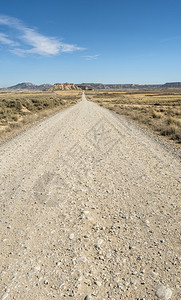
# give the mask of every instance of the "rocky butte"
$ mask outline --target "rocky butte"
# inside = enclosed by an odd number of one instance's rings
[[[49,90],[49,91],[64,90],[81,90],[81,88],[80,88],[74,84],[72,83],[57,83],[53,85]]]

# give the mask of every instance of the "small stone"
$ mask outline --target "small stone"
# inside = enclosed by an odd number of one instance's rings
[[[131,284],[135,285],[137,282],[138,281],[134,278],[131,278],[130,281]]]
[[[3,300],[7,298],[8,297],[8,293],[4,294],[1,298]]]
[[[150,221],[146,219],[145,222],[148,227],[150,225]]]
[[[137,273],[137,271],[132,272],[133,275],[136,275]],[[140,273],[141,273],[141,272],[140,271]]]
[[[61,281],[59,283],[59,287],[61,287],[64,283],[65,282]]]
[[[72,240],[74,239],[74,234],[73,233],[69,235],[69,239]]]
[[[121,283],[117,283],[117,287],[123,291],[124,291],[124,287]]]
[[[153,278],[154,277],[155,278],[156,277],[160,274],[158,273],[153,271],[151,274]]]
[[[102,285],[100,281],[95,281],[95,284],[100,287]]]
[[[104,240],[103,239],[99,239],[97,243],[99,245],[103,244]]]
[[[84,257],[78,257],[77,260],[77,262],[86,262],[86,258]]]
[[[104,261],[104,259],[105,261],[104,256],[100,256],[99,259]]]
[[[41,267],[39,266],[35,266],[34,269],[36,271],[40,271]]]
[[[102,244],[103,244],[104,240],[103,242],[103,239],[100,239],[96,242],[98,243],[94,246],[99,249],[100,249]]]
[[[78,281],[81,281],[82,280],[82,276],[79,272],[78,277]]]
[[[83,299],[86,300],[92,300],[92,297],[88,295]]]
[[[171,298],[172,294],[172,293],[171,289],[163,285],[161,286],[160,286],[156,292],[156,296],[160,299],[164,299],[166,300]]]
[[[129,282],[125,282],[124,284],[127,288],[129,286]]]

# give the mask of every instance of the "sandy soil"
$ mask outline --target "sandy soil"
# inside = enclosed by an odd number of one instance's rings
[[[159,139],[122,117],[118,116],[92,102],[87,101],[84,96],[81,102],[32,127],[0,147],[0,192],[1,214],[1,299],[47,300],[52,299],[112,299],[181,299],[180,267],[181,255],[179,222],[180,164],[179,157],[168,147],[161,143]]]

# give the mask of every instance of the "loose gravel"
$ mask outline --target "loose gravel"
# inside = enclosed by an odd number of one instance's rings
[[[151,299],[181,299],[180,266],[181,259],[179,202],[180,198],[180,159],[153,136],[144,131],[138,126],[121,116],[117,117],[109,111],[85,99],[84,94],[81,102],[32,127],[0,147],[0,185],[1,221],[1,276],[0,293],[1,299],[43,299],[99,299]]]

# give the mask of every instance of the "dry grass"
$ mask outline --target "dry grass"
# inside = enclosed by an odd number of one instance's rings
[[[76,103],[81,99],[81,91],[68,91],[46,92],[37,91],[35,92],[0,92],[0,142],[4,141],[11,137],[16,133],[21,131],[28,126],[55,113]]]
[[[86,91],[86,95],[89,100],[96,102],[101,105],[116,112],[127,116],[148,127],[157,133],[165,136],[181,144],[181,91],[178,90],[174,91],[169,90],[168,92],[166,91]]]

